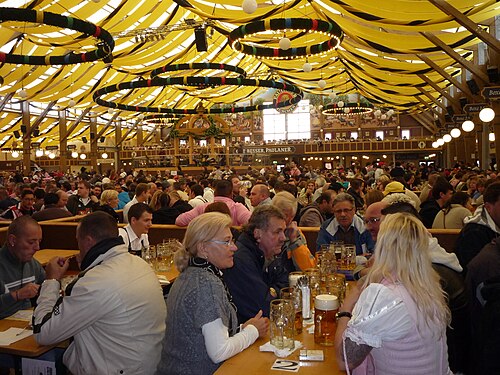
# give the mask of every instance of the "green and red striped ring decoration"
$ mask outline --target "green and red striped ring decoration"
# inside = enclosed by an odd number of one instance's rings
[[[65,16],[53,13],[29,9],[5,7],[0,7],[0,22],[11,21],[28,22],[42,24],[69,29],[83,33],[86,37],[95,37],[101,41],[97,45],[95,50],[84,53],[70,53],[63,55],[32,56],[16,54],[7,54],[0,51],[0,63],[4,63],[34,65],[69,65],[94,61],[102,59],[107,63],[112,62],[113,58],[112,52],[115,45],[114,40],[110,33],[104,29],[92,23],[77,18]]]
[[[166,65],[160,68],[155,69],[150,73],[151,77],[158,76],[163,73],[175,71],[192,70],[221,70],[230,72],[234,72],[244,77],[246,76],[246,72],[241,68],[232,65],[219,63],[183,63],[179,64],[174,64]]]
[[[199,77],[195,76],[173,77],[162,78],[157,76],[151,79],[125,82],[115,85],[106,86],[95,91],[93,95],[93,100],[98,104],[102,106],[126,111],[159,113],[183,115],[192,114],[198,114],[199,110],[195,108],[191,109],[186,109],[164,108],[160,106],[137,106],[107,101],[100,98],[103,95],[123,90],[131,90],[141,88],[158,87],[162,87],[174,85],[193,86],[217,86],[226,85],[241,86],[264,87],[290,91],[296,95],[289,100],[274,104],[264,104],[226,108],[213,108],[205,109],[205,113],[211,114],[238,113],[256,111],[267,109],[286,107],[298,103],[302,98],[302,92],[299,87],[283,82],[271,80],[263,80],[242,78],[212,77]]]
[[[252,22],[241,26],[233,30],[229,35],[229,43],[233,49],[239,52],[259,58],[266,59],[292,59],[303,58],[323,53],[337,48],[340,44],[343,38],[344,34],[339,25],[335,22],[304,18],[282,18],[280,19],[268,19]],[[290,48],[286,51],[279,48],[265,47],[259,47],[254,44],[250,45],[243,41],[247,36],[265,32],[268,31],[274,31],[277,33],[296,32],[309,33],[318,33],[323,34],[330,39],[318,44]]]

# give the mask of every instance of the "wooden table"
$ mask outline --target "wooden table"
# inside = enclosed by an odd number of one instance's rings
[[[301,364],[297,374],[307,374],[316,375],[320,374],[339,375],[346,373],[338,369],[333,346],[321,346],[314,343],[314,335],[307,333],[305,326],[303,332],[296,339],[302,341],[303,347],[294,351],[291,355],[282,359],[296,360]],[[259,347],[269,341],[269,337],[266,338],[260,338],[251,346],[242,352],[224,362],[216,372],[219,375],[250,374],[254,375],[267,374],[278,375],[281,373],[291,372],[289,371],[282,371],[270,370],[277,358],[273,352],[260,352]],[[322,349],[324,354],[324,361],[299,361],[299,360],[300,349]]]
[[[175,267],[176,266],[172,266],[170,270],[165,272],[156,271],[156,274],[159,275],[165,276],[170,283],[171,283],[178,277],[179,273]]]
[[[77,250],[73,250],[53,249],[42,249],[44,250],[40,250],[35,253],[34,258],[44,266],[48,264],[49,260],[56,256],[66,258],[68,259],[73,257],[77,255],[81,251]]]
[[[5,354],[24,357],[37,357],[47,352],[55,347],[60,346],[60,344],[48,345],[41,345],[37,344],[35,340],[33,335],[27,337],[15,342],[8,346],[0,346],[0,353]],[[29,323],[29,322],[17,320],[13,320],[7,318],[0,320],[0,331],[4,331],[8,329],[13,327],[18,328],[25,328]]]

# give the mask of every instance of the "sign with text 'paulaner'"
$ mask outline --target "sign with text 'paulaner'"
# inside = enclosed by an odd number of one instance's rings
[[[284,147],[272,147],[250,148],[246,148],[242,151],[247,154],[257,154],[278,153],[294,153],[295,151],[295,147],[291,146],[288,146]]]

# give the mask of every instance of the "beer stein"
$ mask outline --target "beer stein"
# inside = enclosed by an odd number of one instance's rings
[[[342,269],[351,271],[355,269],[356,265],[356,247],[353,245],[344,245],[343,249],[342,250],[341,261],[341,265]]]
[[[271,300],[270,307],[270,343],[278,349],[288,349],[293,350],[295,345],[294,340],[294,332],[295,312],[292,300],[280,299]]]
[[[334,342],[336,327],[336,315],[339,305],[337,296],[321,294],[315,297],[315,317],[314,340],[316,344],[327,346],[333,346]]]
[[[302,333],[303,324],[302,307],[302,295],[301,290],[297,287],[288,287],[286,288],[282,288],[280,292],[280,298],[285,299],[292,300],[294,307],[295,311],[295,315],[294,324],[295,333],[299,334]]]

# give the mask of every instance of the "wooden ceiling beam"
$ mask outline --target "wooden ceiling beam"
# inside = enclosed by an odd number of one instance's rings
[[[440,113],[433,107],[423,100],[420,96],[416,96],[416,97],[425,108],[430,111],[434,114],[436,115],[441,119],[442,114]]]
[[[487,32],[479,25],[474,22],[469,18],[453,6],[448,2],[444,0],[429,0],[430,4],[431,3],[443,12],[444,14],[453,16],[457,22],[469,31],[480,39],[490,47],[500,54],[500,43],[491,35]]]
[[[429,93],[427,91],[420,87],[417,87],[417,88],[421,93],[427,97],[433,102],[440,107],[446,112],[447,110],[445,105],[435,98]]]
[[[116,119],[119,115],[122,112],[115,112],[113,115],[99,132],[97,135],[96,139],[97,139],[103,136],[104,133],[108,130],[111,125]]]
[[[14,94],[15,93],[8,93],[7,95],[3,97],[2,101],[0,103],[0,111],[4,111],[3,110],[5,106],[12,98]]]
[[[156,133],[156,129],[153,129],[143,140],[143,142],[139,145],[142,146],[152,138]]]
[[[127,132],[122,136],[120,141],[115,145],[117,147],[123,143],[127,138],[130,133],[135,130],[136,130],[140,121],[141,120],[137,119],[136,120],[133,126],[127,130]]]
[[[89,107],[90,108],[86,108],[81,114],[75,121],[75,122],[67,131],[64,137],[60,141],[67,140],[67,139],[72,132],[77,128],[80,123],[89,112],[90,112],[91,108]]]
[[[418,74],[418,77],[429,85],[435,90],[440,93],[445,97],[454,105],[458,108],[460,108],[460,104],[458,100],[454,98],[444,89],[440,87],[430,79],[426,76],[423,74]]]
[[[410,113],[410,116],[416,120],[418,122],[425,128],[431,132],[432,134],[436,133],[437,129],[433,129],[433,128],[429,126],[429,124],[422,119],[420,115]]]
[[[479,79],[485,84],[489,84],[489,79],[486,73],[485,73],[477,66],[464,58],[441,40],[433,34],[429,32],[421,32],[419,33],[435,45],[440,48],[457,62]]]
[[[23,139],[25,140],[32,136],[32,135],[35,129],[36,130],[48,113],[54,106],[56,103],[56,101],[51,101],[53,102],[49,102],[47,106],[40,114],[31,125],[28,132],[24,135]]]
[[[417,54],[418,58],[423,61],[451,83],[467,96],[466,97],[472,102],[476,101],[474,96],[467,85],[460,82],[455,78],[449,74],[443,69],[439,66],[427,56],[422,54]]]

